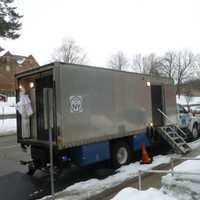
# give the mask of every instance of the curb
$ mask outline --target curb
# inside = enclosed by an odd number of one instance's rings
[[[96,195],[92,196],[89,198],[87,199],[92,200],[96,200],[103,199],[107,200],[108,197],[112,196],[113,193],[113,197],[112,198],[120,191],[124,188],[127,187],[128,187],[133,183],[139,182],[138,181],[138,176],[137,176],[124,182],[112,188],[110,188]],[[164,169],[170,167],[170,163],[168,164],[162,164],[151,169],[157,170],[162,169]],[[152,173],[144,173],[146,174],[142,174],[142,178],[147,177],[152,175]],[[110,197],[109,199],[111,199]]]
[[[2,136],[0,132],[0,139],[2,137],[3,137],[16,135],[16,132],[9,132],[5,134],[2,134]]]

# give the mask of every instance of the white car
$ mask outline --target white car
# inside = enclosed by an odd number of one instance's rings
[[[193,140],[197,139],[200,135],[200,118],[198,118],[192,115],[192,113],[188,112],[182,105],[178,104],[177,105],[177,111],[178,115],[177,116],[177,120],[179,128],[181,128],[187,135],[189,139],[193,139]]]

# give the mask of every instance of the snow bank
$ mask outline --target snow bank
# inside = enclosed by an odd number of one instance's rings
[[[16,119],[7,119],[3,120],[0,120],[0,136],[4,135],[8,135],[15,134],[16,132]]]
[[[134,188],[126,188],[122,190],[111,200],[150,200],[148,199],[157,200],[176,200],[175,198],[165,194],[158,190],[154,188],[149,188],[149,189],[144,191],[140,191]]]
[[[16,132],[16,119],[7,119],[4,119],[0,120],[0,136],[5,135],[15,134]],[[0,115],[5,115],[5,118],[6,118],[6,115],[11,114],[16,114],[16,98],[14,97],[8,97],[8,101],[6,102],[0,102]]]
[[[190,142],[189,144],[190,148],[194,150],[195,149],[200,148],[200,139],[197,140],[193,142]]]
[[[163,188],[162,186],[162,191],[168,194],[172,195],[178,199],[176,200],[199,200],[200,198],[200,175],[196,175],[178,174],[174,174],[174,177],[170,174],[167,175],[162,177],[162,182]],[[175,172],[185,172],[196,173],[200,173],[200,160],[188,160],[177,166],[174,169]]]
[[[181,95],[180,97],[178,96],[176,96],[176,102],[179,104],[186,105],[187,104],[185,96]],[[200,104],[200,97],[192,97],[190,102],[188,103],[191,104]]]
[[[8,97],[8,101],[6,102],[0,102],[0,115],[13,114],[17,113],[16,112],[16,98],[14,97]]]
[[[169,174],[167,175],[162,177],[162,188],[159,190],[152,188],[149,189],[144,191],[140,191],[134,188],[126,188],[119,192],[112,200],[130,200],[134,199],[141,200],[147,200],[149,199],[156,200],[199,200],[200,198],[200,175],[177,174],[173,175]],[[174,170],[176,172],[181,172],[200,173],[200,160],[188,160],[175,167]],[[196,143],[200,143],[199,141],[196,141]],[[200,156],[196,157],[200,159]],[[193,145],[190,144],[192,148]]]
[[[129,164],[129,165],[121,167],[121,168],[117,170],[117,174],[113,175],[102,180],[95,179],[91,179],[87,181],[77,183],[56,194],[57,200],[74,200],[74,199],[78,200],[82,200],[87,199],[102,192],[106,190],[114,187],[124,182],[137,176],[139,170],[146,170],[151,169],[161,164],[167,163],[171,162],[169,156],[160,156],[162,155],[154,157],[153,163],[148,165],[142,165],[141,166],[139,162]],[[44,200],[48,199],[48,197],[45,197],[41,199]]]

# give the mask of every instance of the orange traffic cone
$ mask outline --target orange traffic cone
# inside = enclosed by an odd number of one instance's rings
[[[148,164],[152,163],[152,160],[149,156],[146,150],[144,143],[142,143],[141,146],[141,157],[140,164]]]

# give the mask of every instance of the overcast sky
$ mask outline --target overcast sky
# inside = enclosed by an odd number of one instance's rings
[[[124,52],[129,57],[138,53],[147,54],[153,52],[160,55],[169,50],[190,49],[196,53],[200,53],[200,0],[15,0],[19,12],[24,16],[22,20],[23,25],[20,38],[16,40],[0,40],[1,46],[13,53],[25,56],[31,54],[37,59],[40,64],[44,64],[50,61],[53,50],[61,44],[63,38],[68,37],[74,38],[80,46],[86,50],[89,60],[89,64],[99,66],[105,66],[110,56],[120,50]]]

